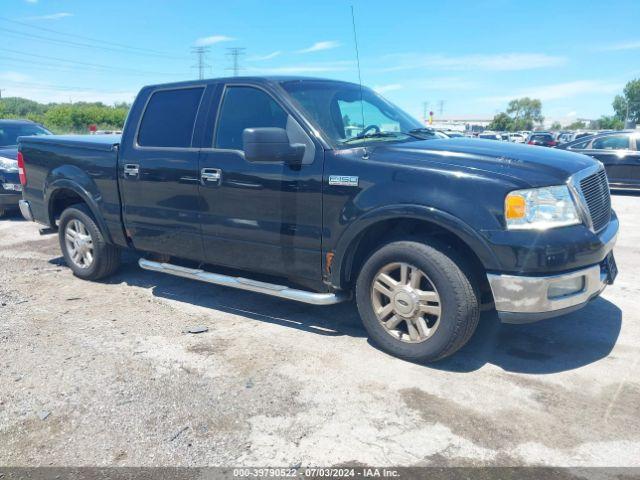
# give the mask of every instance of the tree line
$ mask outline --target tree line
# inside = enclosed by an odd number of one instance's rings
[[[533,130],[537,125],[541,125],[544,120],[542,113],[542,104],[540,100],[525,97],[510,101],[505,112],[501,112],[495,115],[492,121],[486,128],[497,131],[512,131]],[[611,116],[604,115],[592,122],[589,128],[619,130],[625,128],[625,123],[628,119],[631,123],[640,124],[640,79],[636,79],[627,83],[621,95],[616,95],[612,104],[615,113]],[[554,122],[551,127],[554,130],[566,129],[575,130],[586,127],[582,121],[577,121],[567,125],[562,125],[558,122]]]
[[[112,106],[106,105],[100,102],[53,103],[45,104],[19,97],[0,98],[0,118],[28,119],[41,124],[55,133],[87,133],[90,125],[96,125],[97,129],[108,130],[122,130],[130,105],[126,103],[117,103]]]

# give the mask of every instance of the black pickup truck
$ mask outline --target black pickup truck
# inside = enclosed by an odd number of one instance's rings
[[[60,245],[67,264],[78,277],[95,281],[117,270],[121,248],[142,251],[141,268],[317,305],[328,305],[355,297],[362,320],[373,341],[387,352],[410,360],[431,361],[450,355],[467,342],[476,327],[482,307],[496,309],[503,322],[525,322],[561,315],[584,306],[615,278],[617,272],[612,252],[618,230],[618,220],[611,208],[608,182],[602,164],[586,156],[552,149],[461,138],[443,139],[371,90],[345,82],[295,77],[259,78],[248,77],[200,81],[143,87],[131,109],[122,136],[73,136],[23,137],[19,143],[19,165],[23,186],[22,215],[59,230]]]

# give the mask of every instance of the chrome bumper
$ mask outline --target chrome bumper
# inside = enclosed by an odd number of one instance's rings
[[[30,206],[28,201],[20,199],[18,203],[20,211],[22,215],[25,219],[29,221],[33,221],[33,217]]]
[[[539,277],[531,277],[512,275],[503,275],[487,274],[493,294],[496,309],[501,320],[506,323],[526,323],[562,315],[578,309],[600,293],[606,286],[606,276],[601,271],[600,265],[598,264],[587,268],[563,274]],[[569,281],[579,277],[583,277],[583,285],[580,291],[567,295],[556,297],[550,297],[549,292],[550,287],[561,282]]]

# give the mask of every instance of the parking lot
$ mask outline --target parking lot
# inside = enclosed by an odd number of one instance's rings
[[[13,466],[150,465],[196,466],[209,465],[464,465],[640,466],[640,302],[640,196],[615,195],[613,201],[622,223],[616,253],[620,274],[616,283],[585,309],[562,318],[526,325],[500,325],[493,314],[485,313],[471,342],[453,357],[432,365],[413,364],[388,356],[368,343],[353,304],[314,307],[139,270],[132,255],[117,275],[104,283],[90,283],[74,278],[61,259],[56,235],[39,236],[37,226],[14,216],[0,222],[0,464]],[[188,328],[205,325],[207,333],[189,334]]]

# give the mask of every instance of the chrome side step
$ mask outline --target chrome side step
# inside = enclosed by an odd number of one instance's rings
[[[235,277],[207,272],[200,269],[193,269],[167,263],[156,262],[141,258],[138,263],[140,267],[144,269],[205,282],[269,295],[305,303],[317,305],[332,305],[347,300],[348,296],[343,293],[317,293],[294,289],[285,286],[257,281],[240,277]]]

